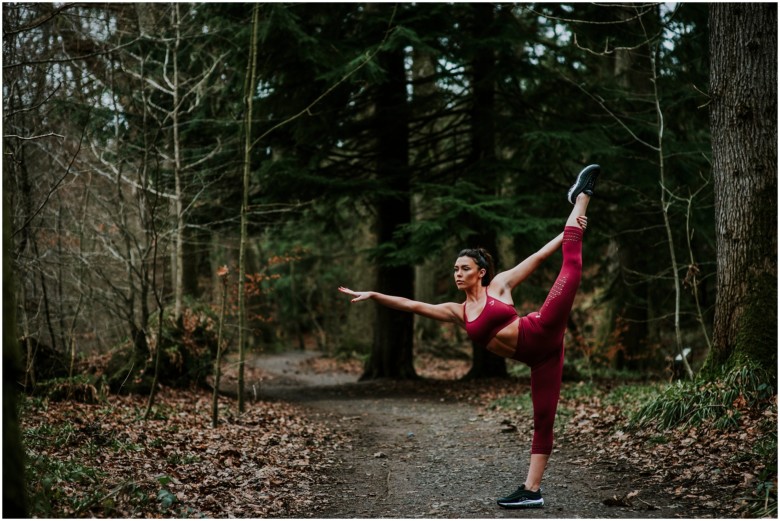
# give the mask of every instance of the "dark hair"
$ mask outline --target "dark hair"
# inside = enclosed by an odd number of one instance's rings
[[[483,248],[470,249],[469,248],[461,250],[457,257],[462,257],[466,256],[474,259],[478,267],[486,270],[486,274],[482,279],[482,286],[488,286],[495,274],[495,270],[492,256]]]

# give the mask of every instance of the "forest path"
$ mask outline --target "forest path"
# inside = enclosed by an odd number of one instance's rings
[[[351,438],[351,443],[337,452],[336,461],[320,490],[312,490],[317,505],[303,516],[321,518],[656,518],[693,517],[673,496],[662,489],[651,489],[636,471],[606,462],[591,464],[560,441],[551,459],[543,484],[545,508],[530,510],[506,510],[496,505],[496,498],[512,492],[524,480],[529,456],[531,420],[515,432],[509,432],[500,415],[456,396],[452,391],[465,384],[457,381],[381,381],[357,382],[357,376],[343,373],[315,374],[304,362],[316,354],[291,351],[285,354],[259,356],[246,362],[273,376],[256,390],[260,399],[288,401],[303,407],[313,420],[345,433]],[[604,503],[612,498],[618,498],[614,507]],[[640,492],[624,502],[619,500],[636,491]]]

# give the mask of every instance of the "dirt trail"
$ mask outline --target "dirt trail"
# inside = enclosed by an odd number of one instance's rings
[[[523,481],[527,468],[531,426],[509,433],[500,416],[454,398],[447,392],[460,382],[358,382],[353,374],[312,374],[298,365],[312,354],[300,353],[258,357],[250,362],[273,374],[275,378],[259,387],[259,398],[279,399],[302,405],[314,419],[349,435],[353,442],[337,454],[337,461],[321,489],[312,491],[318,507],[305,515],[318,518],[664,518],[695,516],[669,494],[648,488],[636,472],[609,464],[587,466],[583,459],[560,442],[552,457],[543,483],[545,508],[533,510],[507,510],[496,506],[495,499],[511,492]],[[603,500],[615,497],[620,498],[633,491],[641,491],[627,506],[607,506]]]

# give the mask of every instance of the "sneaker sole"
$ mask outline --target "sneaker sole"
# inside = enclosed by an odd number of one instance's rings
[[[522,502],[518,503],[504,502],[498,502],[498,505],[504,508],[511,509],[522,509],[541,508],[544,506],[544,502],[543,498],[538,500],[526,500]]]
[[[582,192],[588,184],[592,172],[600,170],[600,165],[594,164],[586,167],[579,173],[575,182],[569,190],[567,194],[567,199],[572,204],[576,203],[572,199],[573,194],[575,196]]]

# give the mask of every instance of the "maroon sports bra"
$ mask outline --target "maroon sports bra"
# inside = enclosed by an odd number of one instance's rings
[[[466,304],[463,305],[463,313],[466,330],[468,337],[479,346],[485,347],[496,335],[500,331],[514,321],[519,317],[514,307],[510,305],[491,297],[487,293],[487,301],[483,310],[475,320],[470,322],[466,316]]]

